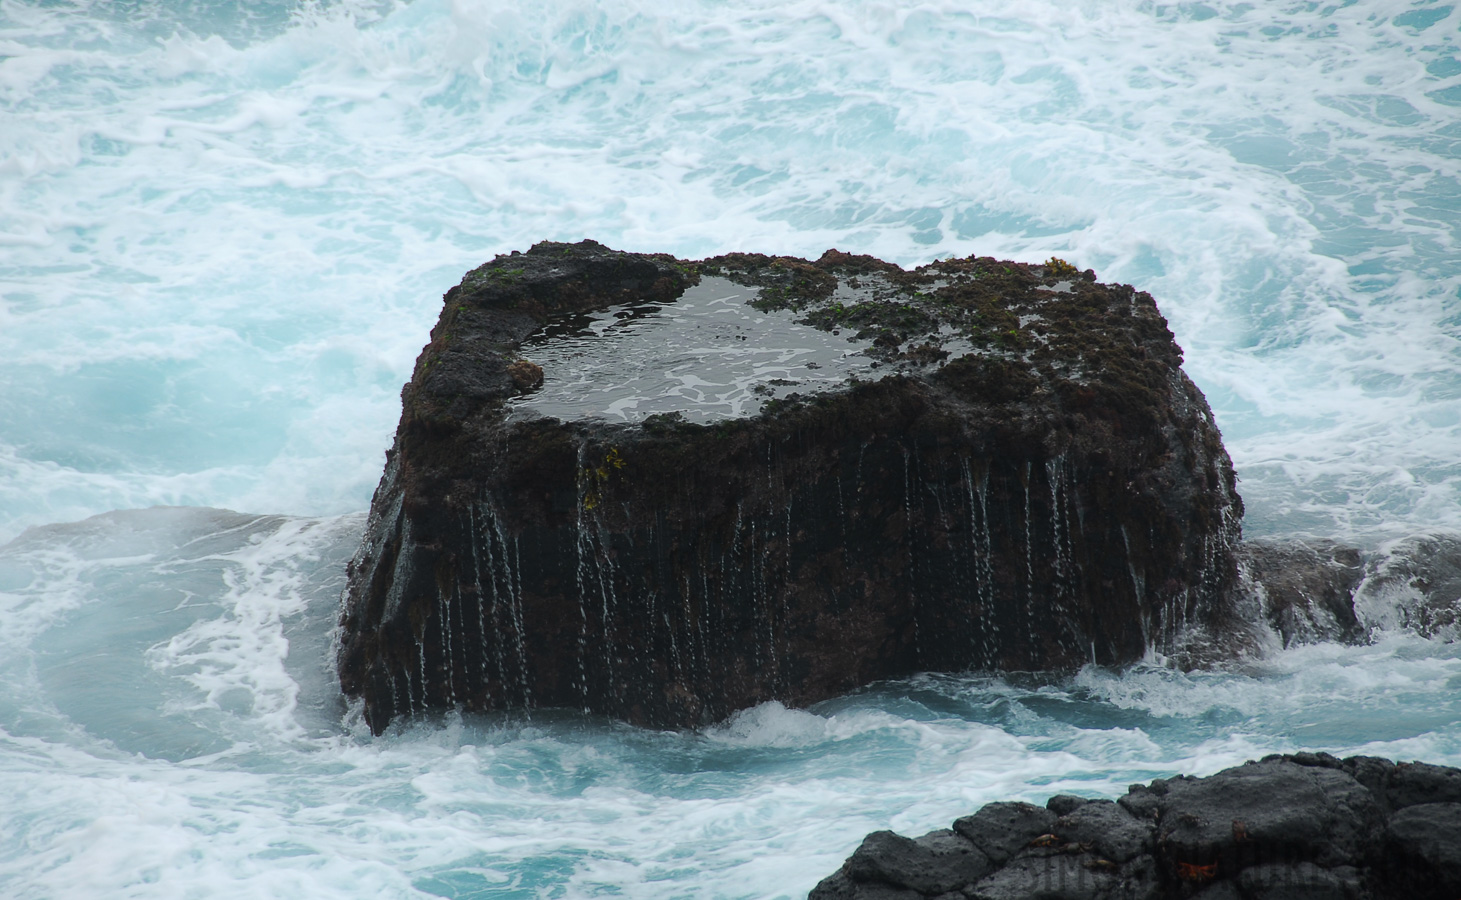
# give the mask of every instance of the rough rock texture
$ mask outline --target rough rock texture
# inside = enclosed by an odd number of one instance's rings
[[[994,803],[942,830],[912,841],[886,831],[870,834],[842,868],[812,890],[810,900],[863,900],[886,897],[992,900],[1186,900],[1454,900],[1461,892],[1461,770],[1363,757],[1340,760],[1323,753],[1268,757],[1203,778],[1179,777],[1135,786],[1117,802],[1058,795],[1043,808],[1021,803]]]
[[[398,716],[454,706],[477,710],[567,706],[653,726],[694,726],[772,698],[801,706],[873,681],[929,670],[1028,670],[1129,663],[1153,649],[1182,661],[1214,634],[1228,634],[1241,508],[1231,466],[1204,398],[1180,368],[1181,354],[1150,296],[1123,285],[1105,285],[1057,260],[1038,266],[975,258],[945,260],[914,271],[832,250],[816,261],[737,254],[695,263],[583,244],[538,244],[475,269],[454,289],[404,391],[402,417],[343,603],[339,671],[345,693],[364,700],[365,717],[377,733]],[[547,323],[617,303],[672,300],[710,274],[759,289],[758,310],[791,310],[805,324],[858,336],[880,369],[835,391],[773,399],[752,416],[700,425],[666,414],[634,423],[513,416],[511,399],[527,391],[549,391],[563,375],[524,359],[522,340]]]

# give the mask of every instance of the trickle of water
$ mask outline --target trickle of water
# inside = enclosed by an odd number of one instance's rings
[[[1059,456],[1045,461],[1046,474],[1051,493],[1051,517],[1052,545],[1054,549],[1054,566],[1056,578],[1056,596],[1058,600],[1069,582],[1068,564],[1072,553],[1068,545],[1069,539],[1069,527],[1063,503],[1064,471],[1064,456]]]
[[[489,579],[493,589],[494,623],[500,622],[501,600],[505,596],[508,616],[511,622],[514,639],[512,648],[516,657],[518,682],[524,711],[531,708],[531,690],[529,681],[522,604],[517,570],[519,566],[517,538],[508,536],[489,494],[483,496],[478,503],[478,510],[483,520],[489,566]],[[503,690],[507,690],[505,666],[500,660],[503,670]],[[495,537],[497,552],[492,552]]]
[[[590,511],[583,513],[587,520],[580,529],[592,573],[593,587],[598,588],[599,612],[599,654],[603,664],[603,676],[612,696],[618,683],[618,659],[614,644],[614,619],[618,606],[618,597],[614,591],[614,569],[606,548],[605,538],[598,528],[598,517]],[[590,596],[585,593],[579,597],[580,606],[587,606]]]
[[[903,451],[904,472],[905,516],[904,540],[907,551],[907,559],[909,590],[914,608],[913,612],[914,644],[916,653],[921,653],[921,635],[917,605],[919,596],[918,582],[916,570],[917,562],[914,546],[914,524],[911,506],[911,490],[910,455],[909,450],[905,447]]]
[[[581,443],[578,448],[577,470],[580,474],[578,486],[577,508],[575,520],[575,548],[577,559],[575,578],[579,610],[581,619],[577,650],[578,682],[582,710],[587,714],[590,710],[589,683],[587,664],[589,623],[588,594],[589,569],[592,551],[591,539],[585,524],[587,480],[583,473],[587,471],[586,458],[586,446]]]
[[[416,654],[419,672],[419,688],[421,696],[420,705],[423,710],[427,708],[430,700],[427,696],[427,676],[425,654],[425,643],[423,638],[418,636],[416,643]]]
[[[390,712],[394,718],[394,715],[402,710],[400,694],[400,689],[396,678],[394,670],[389,667],[385,667],[385,674],[390,687],[391,707]],[[408,713],[410,708],[409,690],[408,688],[405,706]]]
[[[492,520],[492,507],[485,500],[477,504],[478,526],[474,528],[473,556],[476,561],[478,545],[476,539],[479,534],[482,539],[481,548],[486,558],[487,586],[490,595],[492,632],[494,636],[492,643],[492,653],[497,673],[498,683],[503,693],[502,702],[507,702],[508,681],[506,664],[503,653],[501,594],[497,582],[496,555],[493,550],[494,530],[489,527]],[[483,596],[479,566],[476,575],[479,594],[479,609]],[[482,636],[485,643],[487,633],[485,629]]]
[[[413,553],[408,550],[414,543],[411,520],[398,513],[395,530],[399,535],[399,545],[401,549],[397,554],[391,584],[387,592],[384,606],[383,619],[392,619],[396,616],[404,599],[404,587],[411,579],[413,572]]]
[[[1138,571],[1133,560],[1129,535],[1124,523],[1120,528],[1126,553],[1128,571],[1132,582],[1135,600],[1148,661],[1161,660],[1162,654],[1156,644],[1157,634],[1154,634],[1150,615],[1145,602],[1145,578]],[[1163,621],[1158,623],[1158,631],[1165,631],[1165,616]]]
[[[764,592],[764,573],[762,553],[758,545],[758,529],[753,518],[747,528],[748,549],[747,558],[747,572],[750,579],[750,592],[754,621],[753,625],[762,625],[767,617],[767,613]],[[761,671],[767,663],[767,653],[770,649],[769,645],[763,646],[764,625],[754,629],[757,638],[754,644],[755,671]]]
[[[1028,636],[1032,649],[1036,643],[1036,637],[1039,627],[1037,620],[1033,563],[1034,553],[1032,531],[1032,510],[1030,490],[1031,464],[1027,459],[1024,466],[1022,482],[1024,499],[1024,543],[1026,568],[1025,593]]]
[[[443,637],[443,650],[446,669],[446,691],[448,704],[455,705],[456,701],[455,688],[455,669],[451,642],[452,628],[449,600],[444,590],[438,587],[438,596],[441,626]]]
[[[1080,651],[1083,635],[1070,612],[1069,600],[1078,589],[1080,564],[1075,553],[1070,517],[1071,491],[1066,458],[1062,454],[1046,461],[1045,466],[1051,499],[1051,529],[1054,577],[1052,584],[1051,603],[1062,631],[1061,642],[1073,654]]]
[[[674,680],[684,683],[687,679],[687,674],[681,656],[675,634],[676,630],[671,621],[668,611],[662,612],[662,620],[670,645],[670,655]]]
[[[977,483],[973,476],[969,460],[965,459],[962,464],[965,483],[969,499],[970,537],[975,576],[975,587],[984,615],[983,627],[985,664],[993,666],[995,660],[999,638],[999,627],[994,602],[992,555],[992,540],[990,532],[987,507],[987,469],[982,468]]]
[[[519,580],[520,565],[518,537],[513,536],[509,542],[504,538],[504,550],[503,557],[506,574],[506,581],[509,586],[509,608],[512,616],[514,629],[514,644],[517,657],[524,710],[531,710],[532,700],[528,669],[522,599]]]
[[[486,623],[486,602],[481,580],[481,566],[478,549],[479,529],[474,507],[468,503],[467,508],[468,530],[470,541],[473,585],[476,591],[480,649],[480,655],[478,668],[479,684],[485,700],[490,704],[490,681],[487,670],[487,662],[489,655],[488,629]],[[496,655],[499,683],[502,684],[501,658],[499,650]],[[491,643],[494,649],[501,646],[496,640]],[[494,612],[494,629],[496,624],[496,617]]]
[[[847,528],[847,514],[844,499],[843,481],[840,469],[836,476],[836,484],[838,508],[838,518],[842,535],[841,548],[844,567],[850,564],[849,542]]]
[[[791,638],[787,624],[790,619],[789,599],[787,588],[792,583],[792,543],[793,539],[792,512],[793,503],[791,493],[787,491],[784,506],[784,525],[783,552],[784,558],[782,588],[778,593],[781,599],[777,632],[781,638],[782,650],[777,659],[789,659],[791,654]],[[778,664],[776,676],[778,689],[783,696],[790,690],[791,686],[787,679],[788,675],[786,668]]]
[[[702,567],[701,576],[701,614],[694,617],[698,630],[698,656],[701,671],[708,677],[710,673],[712,645],[710,641],[711,630],[708,621],[712,610],[716,608],[712,603],[712,593],[710,587],[709,572]],[[693,612],[690,602],[690,595],[687,590],[686,599],[687,616]],[[725,555],[721,558],[722,568],[721,577],[724,578]],[[692,638],[696,635],[692,631]]]

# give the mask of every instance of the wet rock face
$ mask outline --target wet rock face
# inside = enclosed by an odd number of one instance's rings
[[[1059,795],[1042,808],[1022,803],[995,803],[954,823],[954,828],[911,840],[886,831],[870,834],[844,866],[812,890],[810,900],[868,900],[885,897],[991,900],[1127,900],[1331,898],[1342,900],[1453,900],[1461,891],[1461,857],[1455,838],[1461,831],[1461,770],[1363,757],[1340,760],[1322,753],[1270,757],[1203,778],[1181,777],[1134,786],[1117,802]]]
[[[1069,668],[1134,661],[1151,648],[1179,658],[1229,627],[1241,502],[1206,401],[1180,369],[1181,355],[1151,297],[1054,262],[1042,267],[977,258],[943,261],[915,271],[831,251],[815,262],[740,254],[694,263],[581,243],[540,245],[475,269],[446,295],[445,309],[403,392],[403,414],[343,603],[339,669],[345,693],[362,699],[372,729],[423,710],[567,707],[660,727],[696,726],[771,698],[802,706],[869,682],[929,670]]]

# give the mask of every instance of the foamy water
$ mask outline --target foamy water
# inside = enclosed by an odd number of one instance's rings
[[[1293,5],[1013,3],[973,15],[962,4],[745,4],[549,3],[533,10],[478,0],[324,6],[100,2],[45,9],[12,1],[0,5],[0,245],[4,246],[0,421],[0,514],[4,531],[123,507],[175,502],[317,515],[364,507],[398,410],[397,393],[450,285],[485,258],[550,237],[694,257],[738,249],[816,256],[831,245],[911,264],[970,251],[1039,261],[1054,253],[1152,292],[1172,322],[1194,378],[1211,398],[1238,465],[1254,531],[1374,532],[1460,525],[1457,219],[1461,212],[1461,65],[1454,8],[1365,2],[1326,12]]]
[[[1118,796],[1128,784],[1178,772],[1206,773],[1270,752],[1315,749],[1461,764],[1461,647],[1390,633],[1368,647],[1312,646],[1283,651],[1246,671],[1184,674],[1149,666],[1118,674],[1093,668],[1066,678],[930,676],[882,685],[803,711],[766,703],[701,732],[652,732],[551,710],[524,716],[442,717],[374,738],[340,702],[327,655],[345,559],[358,539],[363,517],[296,518],[165,507],[34,530],[0,551],[0,787],[6,797],[0,888],[12,897],[580,897],[612,893],[638,897],[797,897],[837,867],[866,832],[886,827],[921,834],[997,798],[1042,801],[1053,793]]]
[[[1155,295],[1213,406],[1240,474],[1249,535],[1319,534],[1372,544],[1421,530],[1461,530],[1461,12],[1451,5],[1361,1],[1339,9],[1296,3],[712,3],[419,1],[412,3],[0,2],[0,541],[0,644],[0,893],[17,897],[799,896],[836,867],[867,830],[937,828],[987,800],[1074,791],[1109,796],[1156,775],[1211,771],[1266,752],[1303,748],[1461,763],[1461,657],[1455,647],[1389,631],[1368,647],[1296,647],[1243,671],[1186,675],[1150,667],[1040,682],[972,676],[911,679],[802,711],[763,706],[701,733],[652,733],[545,712],[521,719],[442,720],[371,740],[340,702],[327,662],[339,585],[399,412],[398,393],[450,286],[490,256],[556,238],[694,258],[737,249],[815,257],[831,246],[912,265],[970,252],[1039,262],[1054,254]]]

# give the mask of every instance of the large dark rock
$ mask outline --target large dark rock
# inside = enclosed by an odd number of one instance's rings
[[[1394,883],[1405,886],[1416,898],[1425,895],[1448,898],[1461,897],[1461,803],[1436,802],[1413,805],[1400,810],[1391,818],[1386,836],[1390,863],[1387,874]]]
[[[804,705],[870,682],[926,670],[1032,670],[1133,662],[1152,650],[1188,662],[1216,636],[1238,634],[1228,605],[1241,512],[1232,469],[1203,396],[1181,370],[1181,354],[1151,297],[1124,285],[1104,285],[1058,261],[1038,266],[975,258],[947,260],[913,271],[831,250],[816,262],[740,254],[694,263],[581,243],[539,245],[474,269],[452,291],[403,395],[402,417],[343,604],[339,670],[345,693],[362,699],[372,729],[419,710],[572,707],[653,726],[694,726],[769,699]],[[661,407],[655,416],[555,414],[554,396],[582,378],[557,350],[649,315],[673,318],[687,290],[743,293],[724,313],[859,343],[861,367],[832,384],[809,364],[789,378],[761,378],[739,416],[715,418]],[[619,319],[584,317],[613,307]],[[595,375],[610,386],[621,372]]]
[[[1052,811],[1031,804],[1015,802],[998,802],[987,805],[973,815],[961,818],[954,823],[954,830],[977,846],[993,863],[1002,864],[1036,837],[1047,832],[1053,827],[1056,816]]]
[[[989,860],[987,868],[954,869],[941,859],[909,851],[932,841],[948,842],[951,832],[939,831],[913,841],[885,831],[870,835],[842,868],[813,889],[810,900],[865,900],[872,897],[1077,900],[1449,900],[1461,895],[1461,803],[1452,800],[1461,784],[1461,770],[1363,757],[1340,760],[1322,753],[1270,757],[1203,778],[1181,777],[1134,786],[1118,803],[1056,795],[1043,810],[1028,804],[995,803],[953,824],[968,857]]]
[[[989,856],[961,834],[951,830],[934,831],[914,841],[888,831],[870,834],[846,864],[849,877],[859,882],[879,882],[908,888],[923,894],[938,895],[978,880],[994,868]]]
[[[1327,867],[1368,860],[1384,823],[1379,805],[1370,792],[1349,773],[1324,767],[1296,765],[1291,760],[1277,759],[1246,765],[1209,778],[1180,777],[1166,782],[1159,791],[1157,839],[1172,859],[1203,865],[1216,864],[1221,871],[1231,871],[1276,858],[1311,860]]]

